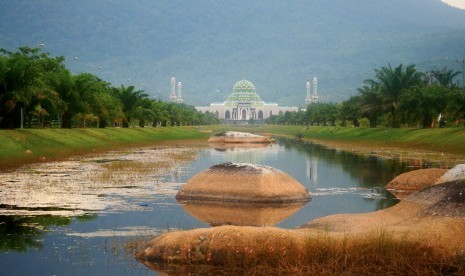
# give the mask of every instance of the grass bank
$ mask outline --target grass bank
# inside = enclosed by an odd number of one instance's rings
[[[350,128],[338,127],[314,127],[266,125],[258,126],[252,125],[244,126],[218,125],[203,128],[191,127],[143,128],[115,128],[97,129],[93,128],[77,129],[35,129],[13,130],[0,130],[0,169],[15,167],[22,164],[47,160],[58,160],[69,156],[120,148],[130,146],[146,145],[154,142],[180,140],[205,139],[210,135],[204,130],[210,130],[214,133],[223,131],[232,130],[256,133],[268,133],[293,137],[300,137],[335,147],[357,151],[357,147],[362,150],[371,151],[382,148],[400,148],[406,151],[413,151],[424,150],[465,156],[465,129],[459,128],[431,129]]]
[[[288,135],[294,137],[298,136],[316,141],[337,142],[372,146],[395,147],[413,149],[420,149],[444,152],[458,154],[465,154],[465,128],[445,128],[423,129],[401,128],[396,129],[388,128],[362,128],[340,127],[323,127],[313,126],[309,127],[297,126],[279,126],[275,125],[253,126],[236,126],[232,127],[231,126],[215,126],[212,131],[216,132],[230,130],[242,131],[258,133],[270,133],[280,135]]]
[[[43,161],[58,160],[69,156],[102,151],[124,147],[131,146],[147,145],[155,142],[180,140],[204,139],[210,135],[198,128],[192,127],[169,127],[167,128],[114,128],[98,129],[94,128],[72,129],[34,129],[12,130],[0,130],[0,169],[4,169],[18,166],[22,164]]]

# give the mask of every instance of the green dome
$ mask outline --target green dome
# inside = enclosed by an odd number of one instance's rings
[[[225,103],[225,106],[236,106],[239,104],[249,104],[252,106],[261,106],[264,104],[259,95],[255,91],[255,86],[250,81],[244,80],[240,80],[233,86],[232,93],[228,97]]]
[[[239,80],[233,87],[233,88],[232,92],[249,93],[255,93],[255,86],[250,81],[244,80]]]

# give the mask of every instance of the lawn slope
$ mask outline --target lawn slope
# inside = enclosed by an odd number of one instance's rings
[[[96,152],[130,146],[146,145],[154,142],[163,141],[200,139],[204,139],[209,135],[197,128],[191,127],[169,127],[167,128],[112,128],[100,129],[92,128],[70,129],[34,129],[12,130],[0,130],[0,168],[14,167],[26,163],[55,160],[74,155]]]

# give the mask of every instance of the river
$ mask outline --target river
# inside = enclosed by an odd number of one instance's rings
[[[142,275],[154,273],[133,258],[132,253],[137,244],[167,230],[188,229],[217,225],[222,215],[228,217],[230,223],[260,226],[274,226],[284,228],[295,228],[313,219],[331,214],[367,212],[383,209],[396,204],[397,200],[382,187],[399,174],[411,169],[413,165],[394,159],[382,159],[368,155],[361,156],[312,144],[279,138],[275,144],[263,146],[239,148],[217,148],[199,145],[156,146],[117,152],[111,152],[98,156],[77,157],[63,162],[34,164],[0,175],[0,264],[3,275]],[[221,162],[241,162],[261,164],[274,167],[292,176],[310,191],[311,201],[304,204],[280,206],[232,206],[226,204],[204,206],[179,204],[175,199],[176,192],[187,180],[197,173]]]

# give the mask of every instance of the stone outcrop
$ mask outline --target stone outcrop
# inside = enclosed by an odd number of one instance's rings
[[[464,180],[465,178],[465,164],[459,164],[449,170],[439,178],[436,182],[437,184],[442,183],[459,180]]]
[[[264,136],[252,134],[251,133],[239,132],[230,131],[228,132],[219,133],[213,136],[208,139],[208,142],[215,143],[273,143],[274,141],[273,139]]]
[[[413,193],[431,185],[432,185],[438,181],[440,177],[446,173],[447,169],[430,168],[428,169],[421,169],[408,172],[399,175],[392,180],[386,185],[386,189],[392,193],[399,198],[403,198]]]
[[[136,258],[150,267],[156,263],[162,263],[194,261],[200,263],[209,263],[208,257],[220,254],[234,254],[238,248],[261,254],[272,248],[280,248],[284,251],[300,251],[317,235],[329,235],[335,238],[355,239],[365,237],[381,230],[392,235],[393,240],[419,242],[433,248],[451,254],[459,254],[465,247],[465,236],[463,232],[465,228],[465,182],[462,180],[435,185],[427,188],[408,197],[395,206],[382,210],[370,213],[333,215],[313,220],[298,229],[288,230],[272,227],[224,226],[166,233],[153,239],[140,251],[136,254]]]
[[[295,230],[286,230],[273,227],[251,227],[225,226],[167,233],[155,238],[146,245],[144,249],[136,253],[136,258],[150,267],[156,263],[185,262],[193,260],[197,263],[214,263],[211,258],[220,254],[234,254],[240,250],[248,254],[269,254],[271,249],[282,248],[283,252],[302,252],[315,235],[321,234],[335,238],[348,239],[364,238],[377,231],[384,231],[400,242],[410,241],[423,244],[436,252],[442,252],[451,256],[462,254],[465,247],[465,237],[464,233],[465,225],[465,178],[457,179],[451,181],[432,185],[410,195],[396,205],[386,209],[370,213],[350,214],[338,214],[316,219]]]
[[[197,174],[189,180],[177,193],[176,199],[181,200],[207,200],[237,202],[292,202],[307,201],[311,199],[308,190],[293,178],[280,170],[268,166],[242,163],[222,163]]]

